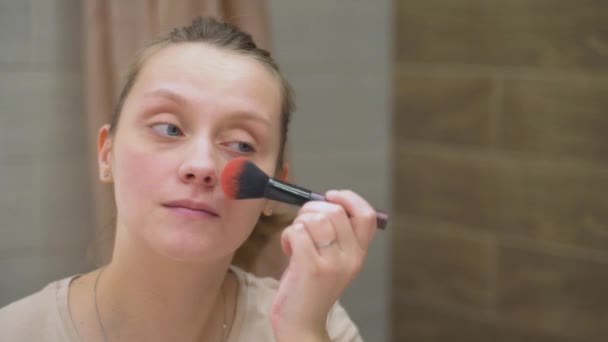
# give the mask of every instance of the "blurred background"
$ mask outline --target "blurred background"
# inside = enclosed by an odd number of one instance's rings
[[[608,29],[606,1],[517,0],[501,1],[467,0],[394,1],[394,69],[392,74],[394,101],[393,137],[394,213],[398,218],[392,229],[392,318],[396,341],[608,341],[608,200],[603,197],[608,191]]]
[[[377,235],[363,271],[341,298],[367,341],[608,341],[608,202],[602,196],[608,189],[608,72],[608,2],[600,0],[392,0],[315,0],[223,1],[233,8],[257,7],[228,17],[236,21],[254,16],[265,30],[260,30],[295,89],[298,108],[291,127],[290,157],[295,181],[313,189],[352,188],[392,215],[388,230]],[[118,26],[102,26],[90,37],[99,18],[128,24],[152,13],[165,20],[154,26],[159,32],[171,22],[172,9],[194,1],[0,0],[0,233],[0,307],[40,289],[49,282],[94,267],[86,256],[103,212],[91,153],[97,121],[91,119],[91,95],[112,98],[115,87],[95,84],[110,72],[90,73],[92,67],[101,65],[116,76],[125,58],[119,45],[110,57],[103,45],[117,35],[147,40],[151,34],[132,29],[113,32]],[[126,4],[155,4],[153,10],[139,13],[120,10]],[[108,83],[121,83],[115,76]]]

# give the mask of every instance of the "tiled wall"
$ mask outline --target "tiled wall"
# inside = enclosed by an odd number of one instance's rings
[[[391,33],[390,0],[322,0],[294,1],[270,0],[275,50],[279,62],[295,89],[297,107],[290,133],[290,147],[293,165],[294,179],[303,186],[319,191],[334,188],[350,188],[360,193],[378,208],[389,209],[389,188],[391,180],[389,123],[391,117],[390,100]],[[393,227],[389,224],[388,231],[377,234],[362,272],[346,291],[341,300],[360,329],[366,341],[384,341],[390,338],[388,319],[389,284],[388,243]]]
[[[51,281],[83,270],[86,265],[84,254],[91,229],[89,225],[90,209],[86,200],[86,172],[83,159],[85,122],[83,117],[80,62],[80,2],[75,0],[31,1],[0,0],[0,255],[0,306],[38,290]]]
[[[466,0],[396,0],[395,5],[395,57],[394,92],[395,96],[394,159],[395,184],[394,207],[400,218],[393,243],[394,303],[392,307],[395,341],[604,341],[608,339],[608,153],[608,32],[606,21],[607,1],[524,0],[506,1]]]

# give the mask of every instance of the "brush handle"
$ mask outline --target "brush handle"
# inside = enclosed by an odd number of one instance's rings
[[[379,229],[385,229],[388,222],[388,213],[385,212],[381,210],[375,209],[376,213],[376,217],[377,227]]]
[[[380,210],[374,209],[376,212],[376,216],[377,228],[380,229],[385,229],[388,222],[388,214],[385,212]],[[323,195],[313,192],[311,192],[311,200],[324,201],[328,202],[327,201],[327,199]]]
[[[300,206],[310,201],[327,201],[327,199],[322,195],[300,187],[287,183],[279,181],[273,178],[270,178],[264,192],[264,197],[269,199]],[[380,210],[376,210],[377,229],[385,229],[388,222],[388,214],[385,212]]]

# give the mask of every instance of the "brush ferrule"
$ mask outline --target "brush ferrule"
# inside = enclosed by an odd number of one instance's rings
[[[290,184],[284,183],[275,179],[270,178],[267,185],[265,189],[264,197],[274,200],[296,205],[302,205],[307,202],[314,199],[311,196],[311,191]]]

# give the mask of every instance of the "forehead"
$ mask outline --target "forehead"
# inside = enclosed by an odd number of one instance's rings
[[[146,60],[139,74],[131,95],[142,100],[146,98],[146,94],[160,94],[159,89],[165,89],[178,94],[190,104],[204,108],[212,108],[241,111],[252,111],[263,113],[273,120],[280,114],[281,102],[281,91],[279,81],[271,71],[259,61],[252,57],[225,49],[214,47],[204,43],[180,43],[165,47],[155,53]]]

